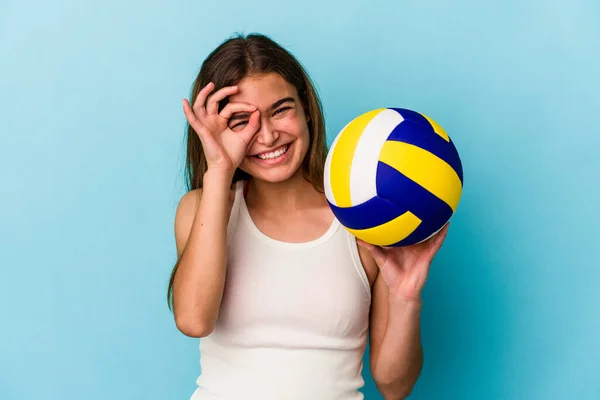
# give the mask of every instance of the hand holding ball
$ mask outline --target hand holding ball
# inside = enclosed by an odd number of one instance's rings
[[[326,159],[324,180],[326,197],[335,215],[342,225],[358,238],[368,243],[386,247],[404,246],[422,242],[436,233],[449,221],[457,207],[462,193],[463,181],[462,164],[455,146],[445,131],[432,119],[418,112],[397,108],[383,108],[370,111],[355,118],[339,132],[333,142]]]

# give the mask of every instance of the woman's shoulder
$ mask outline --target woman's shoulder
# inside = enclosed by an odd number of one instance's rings
[[[178,250],[181,251],[185,245],[199,206],[203,192],[202,188],[199,188],[188,191],[182,196],[176,209],[174,227]],[[229,202],[229,211],[230,213],[234,203],[237,185],[233,183],[230,189]]]
[[[177,210],[177,214],[186,214],[195,213],[200,203],[202,197],[203,189],[198,187],[197,189],[193,189],[185,193],[181,198],[178,205]],[[237,185],[234,181],[231,186],[229,195],[230,207],[232,206],[235,199]]]

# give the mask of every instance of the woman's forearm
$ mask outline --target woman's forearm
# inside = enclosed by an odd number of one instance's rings
[[[390,296],[389,303],[387,326],[381,344],[373,372],[374,379],[379,389],[385,398],[397,400],[406,398],[411,392],[420,374],[423,361],[423,355],[420,334],[420,323],[421,299],[397,299]]]
[[[204,178],[204,183],[199,206],[193,218],[193,222],[187,242],[180,259],[173,283],[173,299],[174,313],[177,325],[181,331],[190,336],[201,337],[210,334],[217,319],[223,292],[226,267],[226,232],[229,213],[229,197],[231,182],[231,177],[225,174],[213,173],[209,170]]]

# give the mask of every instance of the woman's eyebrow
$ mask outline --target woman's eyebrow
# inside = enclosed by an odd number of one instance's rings
[[[238,120],[248,119],[250,117],[250,113],[246,112],[239,112],[234,114],[230,117],[229,122],[230,122]]]
[[[287,97],[279,100],[272,104],[269,108],[269,110],[272,110],[277,108],[283,104],[287,102],[290,102],[295,103],[295,99],[292,97]],[[234,114],[230,117],[229,122],[235,121],[238,120],[248,119],[250,117],[250,113],[246,112],[240,112]]]
[[[287,98],[283,98],[277,101],[270,106],[270,110],[276,109],[278,107],[284,103],[289,102],[295,103],[295,101],[293,97],[285,97]]]

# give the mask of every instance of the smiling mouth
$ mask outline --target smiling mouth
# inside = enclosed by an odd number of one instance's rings
[[[255,156],[253,156],[261,160],[273,160],[281,157],[286,154],[289,149],[290,145],[286,144],[287,145],[282,146],[276,150],[271,152],[262,153]]]

